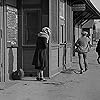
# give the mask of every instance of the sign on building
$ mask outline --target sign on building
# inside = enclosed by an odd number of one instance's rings
[[[17,38],[18,32],[18,18],[17,9],[12,7],[7,6],[7,46],[10,47],[12,46],[10,45],[17,46],[18,44],[18,36]]]
[[[72,10],[75,11],[85,11],[86,7],[86,5],[84,4],[75,4],[72,6]]]

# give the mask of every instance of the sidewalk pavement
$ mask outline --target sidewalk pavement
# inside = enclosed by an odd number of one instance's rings
[[[5,86],[5,88],[0,90],[0,100],[100,100],[100,66],[97,62],[96,59],[97,57],[94,46],[89,53],[88,56],[89,66],[89,70],[85,72],[82,74],[77,74],[73,72],[73,70],[69,70],[64,73],[61,73],[57,75],[50,79],[47,79],[47,81],[42,82],[34,80],[36,79],[32,77],[26,77],[22,80],[20,80],[12,81],[14,85],[10,86]],[[79,69],[78,60],[77,56],[73,58],[73,60],[72,69]]]

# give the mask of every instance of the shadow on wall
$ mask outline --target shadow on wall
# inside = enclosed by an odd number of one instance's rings
[[[10,48],[9,49],[8,57],[10,58],[8,58],[9,60],[8,64],[9,63],[8,71],[9,75],[9,79],[13,79],[11,77],[11,75],[13,71],[13,65],[14,59],[12,47]]]

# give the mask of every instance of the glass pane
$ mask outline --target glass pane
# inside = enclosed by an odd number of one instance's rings
[[[59,10],[60,17],[65,18],[65,5],[64,1],[60,1]]]
[[[65,41],[65,34],[64,29],[65,31],[65,26],[64,25],[60,25],[60,29],[59,32],[60,30],[59,39],[60,43],[64,43]]]
[[[23,38],[24,36],[23,40],[23,44],[26,45],[32,45],[36,44],[36,41],[37,35],[40,30],[40,10],[33,10],[31,11],[26,11],[24,15],[25,19],[24,20],[24,32],[23,36],[24,34]]]

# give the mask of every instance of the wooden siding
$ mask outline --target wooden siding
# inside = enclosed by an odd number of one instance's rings
[[[59,48],[56,47],[52,48],[51,53],[51,63],[49,67],[49,76],[51,76],[56,73],[57,73],[58,69],[57,71],[58,67],[58,49]]]
[[[66,7],[67,5],[66,10],[67,11],[66,15],[67,19],[66,17],[66,27],[67,31],[66,29],[67,37],[66,35],[67,39],[68,40],[66,40],[68,45],[66,49],[67,49],[66,52],[67,50],[66,55],[66,62],[69,67],[69,62],[70,64],[72,59],[73,53],[73,42],[74,44],[73,35],[73,12],[69,2],[67,2],[67,3]],[[69,45],[70,43],[70,47]]]
[[[63,45],[59,47],[59,67],[62,68],[63,68],[63,62],[64,58],[63,60],[64,54],[63,56],[64,52],[64,46]]]
[[[51,29],[51,33],[52,33],[50,38],[49,47],[49,77],[50,77],[56,73],[58,72],[58,58],[59,60],[58,55],[58,0],[50,0],[49,3],[49,25]]]
[[[52,29],[51,40],[52,44],[54,44],[58,43],[58,39],[57,30],[58,29],[57,25],[58,27],[57,22],[58,22],[57,17],[58,16],[57,11],[57,0],[51,0],[51,20],[52,18],[51,23],[51,31]]]
[[[70,43],[68,43],[66,49],[66,67],[68,68],[72,67],[71,65],[72,61],[71,63],[72,56],[71,58],[72,54],[72,44]]]
[[[73,14],[72,9],[68,3],[67,8],[67,42],[69,43],[73,43]]]
[[[66,53],[66,62],[67,68],[71,66],[71,58],[72,52],[73,36],[73,13],[71,8],[70,5],[69,6],[66,2],[65,13],[65,18],[61,17],[60,18],[59,11],[59,6],[61,1],[59,0],[59,2],[56,1],[58,0],[53,1],[55,0],[51,0],[50,3],[50,11],[49,13],[50,23],[49,23],[51,27],[52,32],[51,37],[49,48],[49,76],[53,75],[58,72],[62,70],[64,61],[63,62],[64,54],[64,47],[63,43],[66,41],[67,42]],[[62,29],[62,25],[63,27],[63,32]]]

